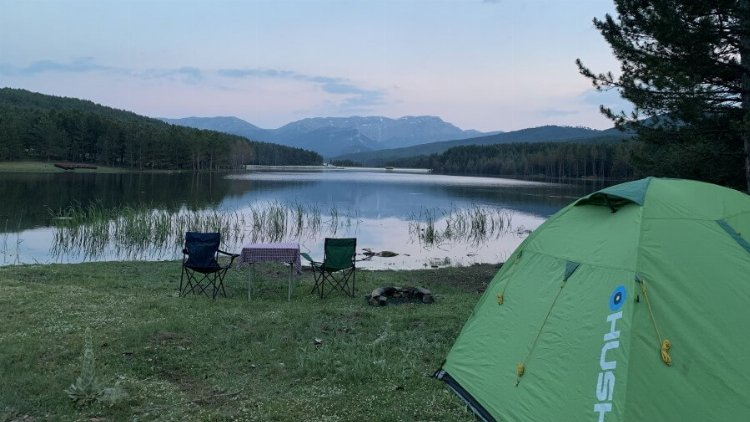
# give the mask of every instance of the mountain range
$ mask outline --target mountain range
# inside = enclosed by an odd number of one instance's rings
[[[367,117],[325,118],[308,118],[293,122],[276,129],[264,129],[236,117],[192,117],[175,119],[160,118],[167,123],[201,129],[213,130],[242,136],[252,140],[268,142],[316,151],[325,157],[329,158],[346,154],[412,146],[432,142],[473,138],[499,132],[486,133],[473,130],[463,130],[434,116],[408,116],[395,119],[378,116]]]
[[[251,140],[275,143],[314,151],[329,159],[348,159],[366,164],[378,165],[389,160],[419,155],[440,153],[450,148],[465,145],[484,145],[504,143],[555,142],[617,142],[628,136],[614,129],[598,130],[583,127],[545,126],[508,132],[497,131],[486,133],[473,130],[464,130],[435,116],[409,116],[393,119],[379,116],[359,117],[341,117],[309,118],[293,122],[276,129],[264,129],[236,117],[192,117],[176,119],[162,118],[167,123],[201,129],[213,130],[242,136]]]

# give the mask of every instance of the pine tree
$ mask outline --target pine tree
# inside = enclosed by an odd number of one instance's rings
[[[634,131],[642,145],[635,158],[642,171],[657,175],[694,178],[750,190],[750,41],[748,0],[615,0],[617,17],[606,15],[603,20],[594,18],[594,24],[610,45],[621,66],[619,75],[593,72],[577,59],[578,70],[600,90],[615,89],[636,107],[630,115],[601,106],[602,113],[612,119],[618,127]]]

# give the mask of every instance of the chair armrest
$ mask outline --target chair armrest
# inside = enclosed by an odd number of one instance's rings
[[[227,264],[227,267],[231,267],[231,266],[236,258],[240,256],[240,254],[236,254],[227,252],[222,250],[217,250],[218,253],[231,257],[229,264]]]
[[[317,264],[321,264],[320,263],[313,260],[311,256],[307,253],[301,252],[303,253],[300,253],[301,256],[311,263]]]
[[[240,256],[240,254],[236,254],[227,252],[222,250],[218,250],[219,253],[229,256],[233,256],[231,257],[235,258]]]

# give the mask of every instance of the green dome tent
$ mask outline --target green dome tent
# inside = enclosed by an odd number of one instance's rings
[[[517,249],[489,284],[436,376],[448,384],[485,421],[711,421],[750,420],[750,204],[750,196],[734,190],[696,181],[649,178],[605,188],[565,207],[534,231]]]

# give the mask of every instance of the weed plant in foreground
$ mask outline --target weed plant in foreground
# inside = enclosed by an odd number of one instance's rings
[[[430,376],[440,365],[480,295],[498,268],[490,265],[413,271],[357,271],[357,297],[334,295],[322,300],[310,293],[312,275],[308,272],[297,278],[291,302],[286,300],[287,267],[271,264],[257,267],[252,301],[247,302],[248,269],[233,270],[227,275],[228,298],[178,297],[180,262],[110,262],[67,265],[42,265],[0,267],[0,317],[4,322],[0,335],[0,420],[145,420],[350,421],[354,420],[391,421],[473,421],[474,417],[448,388]],[[90,348],[94,355],[97,383],[122,389],[116,399],[91,401],[84,406],[74,403],[65,391],[81,376],[81,351]],[[435,293],[435,304],[407,304],[371,307],[363,297],[375,288],[386,285],[426,287]],[[91,334],[90,345],[84,348],[87,328]]]

